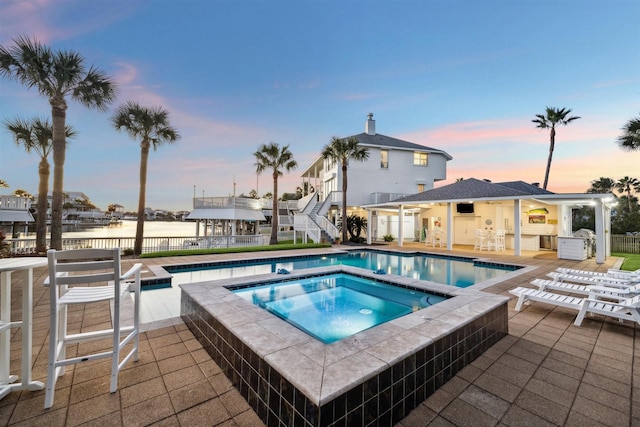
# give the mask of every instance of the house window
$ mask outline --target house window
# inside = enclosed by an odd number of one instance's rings
[[[429,165],[428,164],[428,154],[423,152],[414,152],[414,165],[425,166]]]
[[[386,169],[388,168],[388,150],[380,150],[380,167]]]
[[[418,193],[424,192],[425,190],[425,184],[418,184]]]

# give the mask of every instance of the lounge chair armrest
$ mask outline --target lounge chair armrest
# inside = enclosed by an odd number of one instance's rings
[[[137,274],[139,275],[141,271],[142,267],[142,263],[136,263],[125,273],[121,275],[120,279],[123,280],[127,279]]]

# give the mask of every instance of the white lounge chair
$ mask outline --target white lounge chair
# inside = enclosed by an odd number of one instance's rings
[[[598,272],[586,270],[573,269],[560,267],[555,270],[565,274],[593,277],[610,277],[622,279],[627,279],[633,281],[640,281],[640,269],[634,271],[630,271],[615,269],[610,269],[606,272]]]
[[[626,295],[640,293],[640,284],[620,287],[617,283],[609,283],[605,280],[601,280],[597,285],[587,285],[569,282],[563,282],[554,280],[542,279],[533,279],[530,283],[535,286],[541,291],[552,290],[560,291],[587,296],[594,291],[594,286],[598,286],[601,290],[599,292],[617,295]]]
[[[515,307],[515,311],[520,311],[525,302],[533,301],[546,303],[571,309],[580,310],[586,298],[558,294],[531,288],[522,287],[518,287],[508,291],[519,298]]]
[[[591,285],[599,285],[602,281],[606,281],[608,286],[628,286],[634,284],[635,282],[627,278],[621,278],[606,276],[587,276],[565,273],[555,271],[547,273],[547,276],[558,282],[570,282]]]
[[[623,299],[618,302],[603,300],[601,295],[593,294],[586,298],[574,322],[575,326],[580,326],[587,313],[594,314],[601,314],[607,316],[618,318],[621,322],[626,319],[634,321],[640,325],[640,295],[629,298]]]
[[[567,295],[563,295],[531,288],[519,287],[508,291],[518,297],[515,309],[520,311],[524,303],[530,301],[540,302],[553,305],[577,310],[578,314],[574,322],[575,326],[581,326],[583,320],[587,313],[598,314],[617,318],[621,321],[626,319],[634,321],[640,324],[640,294],[630,298],[616,298],[610,294],[607,295],[596,292],[591,293],[589,297],[583,298]],[[610,301],[615,298],[618,301]]]

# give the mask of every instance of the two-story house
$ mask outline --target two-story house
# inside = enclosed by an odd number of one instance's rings
[[[347,214],[367,216],[360,206],[381,203],[434,188],[434,182],[446,179],[446,163],[453,158],[444,151],[376,133],[376,124],[370,112],[365,123],[364,133],[353,135],[362,147],[366,147],[370,153],[368,159],[362,162],[350,161],[348,167]],[[332,237],[336,235],[323,218],[328,218],[333,225],[337,224],[340,217],[342,198],[342,172],[340,163],[319,157],[301,173],[304,180],[310,182],[317,191],[302,212],[307,215]],[[390,223],[397,222],[398,215],[377,215],[373,227],[374,239],[382,236]],[[306,218],[298,217],[299,227],[307,227],[311,222]]]

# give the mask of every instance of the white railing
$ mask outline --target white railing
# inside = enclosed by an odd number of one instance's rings
[[[383,203],[403,197],[407,196],[409,194],[399,193],[385,193],[377,192],[370,194],[370,203],[372,204]]]
[[[321,238],[322,232],[320,228],[308,215],[304,214],[298,214],[294,216],[294,228],[295,232],[304,232],[306,236],[310,237],[314,242],[319,243],[321,242]],[[296,237],[294,233],[294,243],[296,243]]]
[[[340,236],[340,231],[327,217],[323,216],[316,216],[316,221],[319,226],[329,235],[334,239]]]
[[[172,250],[184,250],[202,248],[222,248],[256,246],[269,245],[269,235],[253,235],[217,236],[195,237],[191,236],[183,237],[144,237],[142,253]],[[134,248],[135,237],[112,237],[110,238],[67,238],[62,240],[62,249],[99,248],[111,248],[118,247],[124,250]],[[35,239],[31,238],[24,239],[9,239],[5,242],[9,245],[11,255],[28,255],[35,254]],[[47,239],[47,247],[51,244]]]
[[[31,200],[27,198],[23,197],[8,195],[0,196],[0,209],[11,210],[21,210],[25,211],[29,209],[31,205]]]
[[[255,199],[240,197],[211,197],[193,198],[193,209],[229,208],[239,208],[256,210],[267,209],[271,209],[273,202],[271,199]],[[296,210],[298,205],[298,200],[291,200],[289,201],[279,201],[278,204],[279,209]]]

